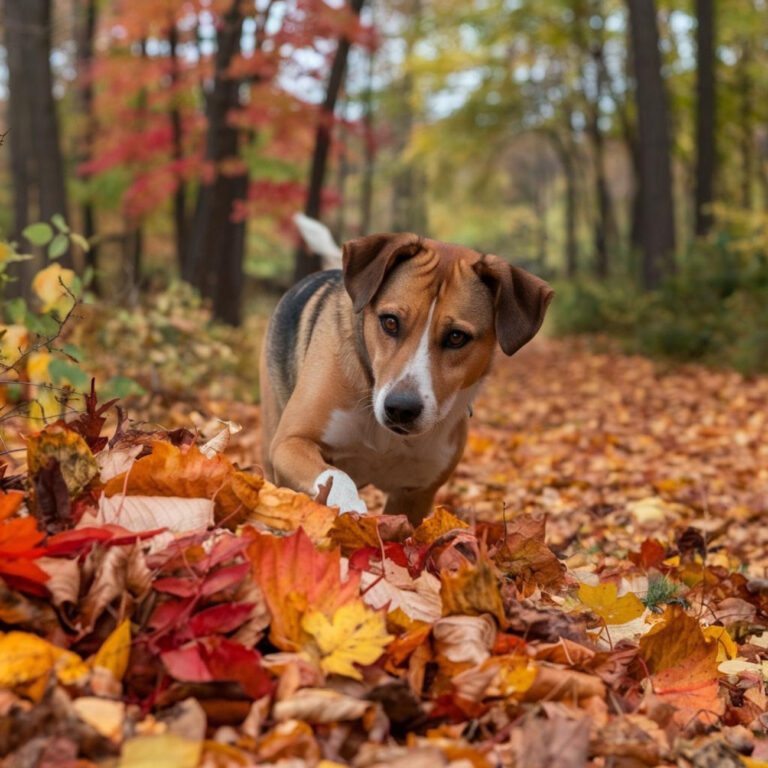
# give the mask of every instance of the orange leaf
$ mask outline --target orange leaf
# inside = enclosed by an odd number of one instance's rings
[[[313,543],[325,545],[328,541],[328,532],[337,519],[337,511],[315,501],[305,494],[296,492],[288,488],[277,487],[268,482],[264,481],[258,496],[257,503],[248,511],[247,522],[258,522],[278,531],[295,531],[302,527]]]
[[[415,530],[413,534],[413,541],[417,544],[421,545],[432,544],[441,536],[449,531],[462,528],[469,528],[468,524],[453,515],[443,507],[436,507],[433,513],[420,524]]]
[[[441,593],[443,604],[443,615],[477,615],[488,613],[496,617],[502,626],[507,625],[496,575],[486,558],[481,558],[475,566],[464,563],[455,574],[445,572],[441,574]]]
[[[675,720],[682,728],[695,718],[707,723],[713,723],[725,710],[725,702],[718,697],[717,643],[707,641],[697,620],[687,615],[680,606],[671,606],[665,613],[664,619],[640,640],[640,654],[645,660],[650,672],[654,692],[676,708]]]
[[[319,552],[302,529],[287,538],[261,533],[247,527],[243,533],[254,538],[247,551],[253,565],[254,576],[263,592],[272,617],[270,640],[279,648],[290,651],[300,650],[304,633],[301,627],[301,620],[308,607],[332,617],[336,609],[359,595],[359,574],[351,572],[345,582],[341,578],[341,556],[339,550]]]
[[[32,517],[9,519],[0,528],[0,557],[7,558],[22,558],[33,559],[43,554],[44,550],[35,546],[44,538],[45,534],[37,528],[37,520]]]
[[[362,516],[354,512],[338,516],[330,532],[330,538],[332,542],[340,547],[343,555],[347,556],[359,549],[366,547],[381,547],[381,540],[378,530],[378,518],[371,515]]]
[[[24,498],[24,492],[12,490],[10,491],[0,493],[0,520],[3,520],[13,515],[19,508]]]
[[[165,442],[154,442],[151,454],[136,461],[128,471],[109,480],[105,487],[105,496],[110,497],[118,494],[191,498],[205,498],[214,500],[214,514],[217,522],[233,526],[242,520],[258,503],[259,490],[264,483],[261,478],[236,471],[229,460],[220,453],[209,459],[195,445],[182,448]]]

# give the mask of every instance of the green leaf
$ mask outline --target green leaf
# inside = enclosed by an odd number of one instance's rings
[[[88,252],[90,249],[90,244],[87,239],[78,233],[70,232],[69,235],[70,240],[81,248],[84,252]]]
[[[21,297],[8,299],[3,302],[4,313],[9,323],[14,324],[24,324],[28,310],[25,299]]]
[[[38,315],[31,312],[27,312],[23,323],[29,331],[43,337],[51,337],[56,335],[59,329],[59,325],[52,316],[48,314],[42,315]]]
[[[130,395],[139,395],[144,394],[146,390],[138,383],[122,375],[118,375],[109,380],[104,386],[104,390],[109,393],[109,397],[113,397],[124,398]],[[103,396],[106,397],[103,392]]]
[[[53,357],[48,366],[48,370],[54,383],[59,384],[65,381],[69,382],[76,390],[84,390],[88,385],[90,378],[83,370],[76,365],[66,360],[57,357]]]
[[[22,231],[22,235],[30,241],[34,245],[42,246],[47,244],[53,237],[53,230],[51,226],[44,222],[39,222],[28,226]]]
[[[78,346],[74,344],[70,343],[64,343],[60,348],[61,352],[74,360],[79,362],[82,358],[84,353],[82,349]]]
[[[69,247],[69,240],[67,236],[63,234],[57,234],[48,246],[48,255],[50,259],[57,259],[66,253]]]
[[[52,214],[51,221],[61,233],[68,234],[70,230],[63,216],[58,213]]]
[[[92,281],[94,277],[95,271],[91,265],[87,265],[84,270],[82,276],[82,282],[84,287],[90,287]]]

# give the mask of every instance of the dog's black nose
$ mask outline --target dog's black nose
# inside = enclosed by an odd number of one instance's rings
[[[412,424],[419,416],[423,409],[423,404],[418,394],[407,392],[392,392],[387,395],[384,404],[384,408],[387,419],[392,425],[399,426],[407,426]]]

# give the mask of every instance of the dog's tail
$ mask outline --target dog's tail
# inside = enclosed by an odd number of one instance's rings
[[[329,229],[322,223],[299,212],[293,215],[293,220],[297,227],[303,240],[311,251],[320,257],[323,270],[338,269],[342,268],[342,250],[336,243]]]

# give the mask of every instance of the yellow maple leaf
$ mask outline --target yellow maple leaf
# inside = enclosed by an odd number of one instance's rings
[[[579,587],[579,599],[608,624],[623,624],[638,618],[643,614],[645,607],[638,597],[632,593],[628,593],[619,598],[617,584],[607,582],[594,587],[582,582]]]
[[[357,599],[338,608],[330,621],[322,612],[316,610],[308,613],[302,618],[301,625],[303,630],[312,637],[319,653],[319,663],[325,673],[334,673],[360,680],[362,676],[354,664],[366,665],[374,663],[382,654],[387,644],[393,639],[392,635],[387,634],[384,613],[369,610],[361,600]]]
[[[128,665],[131,643],[130,620],[126,619],[108,636],[95,655],[92,661],[92,666],[107,669],[116,680],[122,680]]]
[[[75,280],[74,270],[62,268],[58,262],[54,262],[47,267],[39,271],[32,280],[32,289],[42,302],[41,312],[55,311],[62,318],[67,314],[74,304],[74,300],[67,290],[71,291]]]
[[[57,647],[35,634],[13,631],[0,636],[0,687],[15,690],[35,701],[39,701],[45,690],[50,673],[54,671],[61,683],[70,684],[86,677],[88,672],[87,666],[77,654]]]

